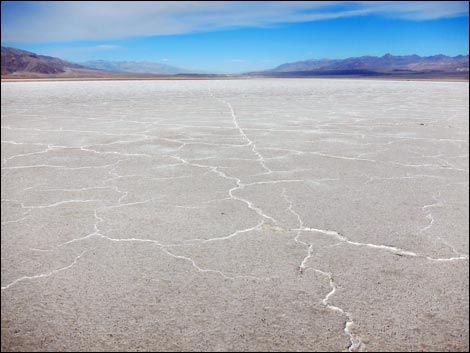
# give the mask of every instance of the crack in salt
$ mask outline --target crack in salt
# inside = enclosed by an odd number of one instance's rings
[[[241,230],[238,230],[226,236],[206,239],[193,239],[184,241],[183,243],[206,243],[216,241],[221,241],[229,239],[235,237],[240,234],[246,233],[254,230],[258,230],[265,224],[264,220],[262,220],[255,226]],[[169,247],[185,245],[183,244],[174,244],[170,245],[166,245]]]
[[[326,235],[331,236],[344,243],[355,246],[359,246],[371,248],[384,250],[400,256],[406,256],[410,257],[423,258],[428,260],[442,262],[449,261],[464,260],[468,260],[469,256],[466,254],[461,254],[457,257],[443,258],[436,258],[429,256],[417,254],[417,253],[407,250],[391,246],[383,245],[379,245],[368,243],[364,243],[352,241],[343,235],[335,231],[329,230],[320,229],[308,227],[303,227],[301,228],[297,228],[292,230],[299,230],[304,231],[321,233]]]
[[[31,210],[30,210],[22,217],[14,220],[6,221],[1,222],[1,225],[4,225],[12,223],[17,223],[23,221],[25,219],[29,218],[31,215]]]
[[[248,275],[242,275],[230,276],[221,271],[212,269],[206,269],[199,266],[194,260],[189,257],[174,254],[167,249],[173,245],[166,245],[162,244],[155,240],[147,239],[132,238],[128,238],[118,239],[99,234],[101,238],[114,242],[133,242],[152,243],[168,255],[174,258],[183,260],[189,262],[198,272],[205,273],[211,273],[219,275],[226,279],[234,280],[239,278],[252,279],[260,280],[260,278],[254,276]]]
[[[237,200],[246,204],[248,208],[256,212],[260,216],[264,218],[268,219],[277,224],[277,221],[272,217],[266,214],[265,214],[263,210],[257,207],[250,201],[246,199],[240,197],[233,194],[234,191],[244,189],[246,185],[237,177],[229,176],[223,172],[217,169],[221,167],[214,166],[195,163],[189,161],[179,156],[171,156],[180,161],[184,164],[192,165],[197,167],[208,168],[210,172],[214,173],[225,179],[235,182],[237,186],[230,188],[228,192],[230,199]]]
[[[252,148],[252,152],[259,158],[257,159],[262,167],[266,172],[266,174],[269,174],[273,172],[270,168],[266,166],[266,162],[262,155],[257,151],[256,145],[246,134],[239,124],[235,113],[232,106],[229,102],[222,100],[228,107],[230,111],[232,118],[233,123],[243,139],[247,141],[247,146],[251,146]]]
[[[347,320],[345,324],[344,331],[350,340],[350,344],[348,347],[348,352],[354,352],[358,350],[363,344],[359,336],[358,336],[351,331],[354,325],[354,322],[350,313],[343,310],[342,308],[329,304],[329,300],[333,295],[336,292],[337,286],[335,282],[331,273],[326,272],[316,269],[312,269],[312,270],[325,276],[329,279],[329,283],[331,290],[321,301],[324,306],[333,311],[338,312],[345,316],[346,316]]]
[[[75,259],[70,265],[57,269],[53,270],[50,272],[42,274],[40,274],[32,276],[24,276],[17,279],[5,286],[1,287],[1,290],[5,290],[9,288],[19,282],[32,280],[40,278],[45,278],[56,274],[71,268],[72,267],[77,264],[78,260],[87,252],[83,251],[80,255],[78,255]]]
[[[354,352],[358,350],[362,343],[359,337],[352,333],[351,329],[354,324],[351,314],[336,306],[330,305],[328,302],[329,299],[336,291],[337,286],[333,279],[332,274],[318,269],[312,268],[312,270],[328,278],[331,290],[321,301],[323,305],[329,309],[346,316],[347,320],[344,329],[345,334],[349,337],[350,343],[347,351]],[[288,198],[285,187],[284,189],[283,187],[282,196],[288,204],[287,212],[288,211],[297,218],[299,225],[294,241],[308,247],[307,254],[302,261],[299,267],[299,273],[302,274],[307,270],[306,265],[308,261],[312,256],[313,248],[313,244],[308,244],[301,240],[300,239],[301,233],[304,228],[304,222],[300,216],[293,208],[293,202]]]
[[[438,240],[449,248],[454,254],[458,255],[458,257],[451,258],[445,259],[447,258],[434,259],[437,261],[449,261],[452,259],[462,258],[463,259],[468,258],[469,255],[463,254],[456,250],[454,246],[444,239],[438,235],[434,235]],[[440,190],[437,195],[432,198],[436,201],[432,204],[429,204],[422,207],[423,212],[430,208],[437,207],[441,207],[445,205],[437,199],[442,195]],[[426,215],[426,217],[429,221],[428,225],[420,229],[420,234],[430,229],[434,225],[435,220],[430,210]]]

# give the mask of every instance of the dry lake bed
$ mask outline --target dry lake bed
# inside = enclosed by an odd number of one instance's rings
[[[2,170],[1,351],[469,351],[469,83],[345,80],[267,79],[227,81],[25,82],[1,83]]]

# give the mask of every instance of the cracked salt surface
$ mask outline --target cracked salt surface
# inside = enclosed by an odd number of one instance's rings
[[[309,80],[280,80],[2,83],[2,246],[2,350],[229,350],[370,351],[379,350],[468,350],[468,86],[463,83]]]

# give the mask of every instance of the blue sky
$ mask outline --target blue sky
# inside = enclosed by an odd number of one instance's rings
[[[314,58],[343,58],[362,55],[407,54],[429,55],[442,54],[451,55],[468,54],[469,29],[468,2],[226,2],[63,2],[14,2],[2,1],[2,45],[14,47],[77,62],[100,59],[111,60],[153,61],[189,69],[216,72],[236,73],[271,68],[283,63]]]

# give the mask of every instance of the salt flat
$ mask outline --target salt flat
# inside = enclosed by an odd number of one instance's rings
[[[469,240],[469,95],[468,83],[338,80],[261,80],[225,81],[28,82],[2,83],[2,211],[1,286],[2,350],[17,351],[143,351],[469,351]]]

